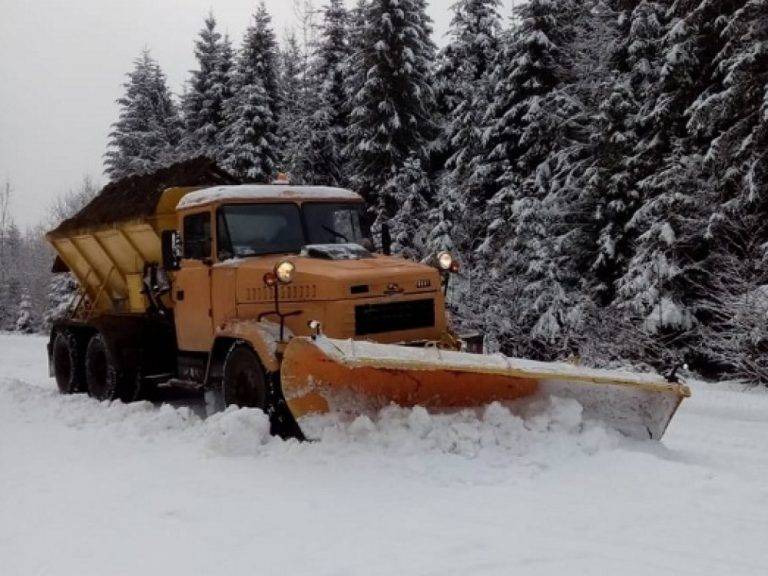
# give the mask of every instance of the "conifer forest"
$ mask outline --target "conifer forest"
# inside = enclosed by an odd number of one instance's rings
[[[213,12],[203,19],[193,45],[196,62],[181,93],[174,93],[150,47],[142,50],[127,73],[118,113],[105,144],[104,169],[109,181],[146,173],[182,160],[205,156],[244,182],[267,183],[286,172],[294,183],[348,187],[364,196],[375,241],[385,225],[391,232],[394,252],[420,261],[446,249],[458,257],[462,268],[449,293],[452,320],[457,329],[482,331],[491,350],[533,359],[568,359],[595,366],[646,364],[662,369],[683,363],[704,376],[768,384],[768,0],[527,0],[510,7],[497,0],[458,0],[450,7],[453,22],[445,39],[435,39],[425,0],[307,0],[296,31],[279,38],[265,4],[257,4],[244,37],[233,39],[220,30]],[[12,181],[0,189],[0,330],[39,331],[64,308],[75,287],[71,280],[49,274],[52,257],[41,234],[99,192],[88,178],[51,208],[51,226],[21,232],[8,207]]]

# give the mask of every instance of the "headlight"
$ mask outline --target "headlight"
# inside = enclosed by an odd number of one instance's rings
[[[280,283],[284,284],[288,284],[292,282],[294,275],[296,267],[292,262],[288,261],[282,261],[276,265],[274,271],[277,278]]]
[[[437,255],[437,262],[439,269],[446,272],[450,271],[453,265],[454,261],[452,255],[448,252],[442,252]]]

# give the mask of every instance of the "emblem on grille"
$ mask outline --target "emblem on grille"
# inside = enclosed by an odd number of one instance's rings
[[[399,286],[398,284],[393,282],[388,284],[387,288],[384,292],[384,294],[389,296],[403,293],[404,289]]]

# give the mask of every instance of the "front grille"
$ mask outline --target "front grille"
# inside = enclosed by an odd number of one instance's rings
[[[357,306],[355,310],[356,330],[356,335],[365,335],[396,331],[433,327],[435,323],[434,303],[432,299],[419,300],[381,304],[363,305]]]

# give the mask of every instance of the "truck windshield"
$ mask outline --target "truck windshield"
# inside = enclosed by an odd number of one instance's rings
[[[218,227],[219,259],[285,253],[298,253],[305,244],[298,205],[293,204],[245,204],[224,206],[219,212]]]
[[[219,210],[217,227],[219,260],[235,257],[246,257],[270,254],[299,253],[304,246],[310,244],[335,244],[360,243],[364,238],[360,216],[362,208],[361,204],[309,203],[303,205],[304,220],[306,224],[306,238],[298,205],[290,203],[275,204],[236,204],[224,206]]]
[[[365,236],[361,226],[361,216],[362,205],[358,204],[308,203],[303,206],[305,221],[307,226],[308,244],[326,244],[361,243]]]

